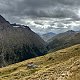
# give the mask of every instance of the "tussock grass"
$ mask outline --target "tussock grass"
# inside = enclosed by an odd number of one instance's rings
[[[80,80],[80,44],[77,45],[75,45],[71,47],[57,51],[56,52],[52,52],[46,55],[39,57],[34,58],[32,59],[26,60],[22,62],[7,66],[8,67],[0,68],[0,80]],[[29,69],[27,66],[29,64],[33,64],[38,66],[39,67],[31,68]]]

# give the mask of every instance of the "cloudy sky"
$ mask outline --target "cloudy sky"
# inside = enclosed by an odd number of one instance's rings
[[[63,32],[69,30],[80,30],[80,0],[0,0],[0,14],[6,18],[10,23],[17,23],[24,24],[30,26],[31,29],[36,32],[39,33],[53,32],[58,33]]]

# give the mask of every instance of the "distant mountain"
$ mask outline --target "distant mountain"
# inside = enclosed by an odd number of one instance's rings
[[[78,31],[75,32],[80,32],[80,30]]]
[[[46,42],[57,34],[54,34],[56,33],[51,32],[44,34],[40,35],[45,42],[46,40]]]
[[[27,26],[20,25],[16,24],[11,24],[7,21],[1,16],[0,17],[0,67],[1,67],[11,64],[25,60],[31,58],[38,56],[44,55],[47,51],[46,47],[46,43],[35,33]],[[20,26],[18,27],[13,27],[15,26]]]
[[[80,32],[76,32],[72,30],[69,30],[69,31],[62,33],[58,34],[49,40],[48,41],[48,48],[54,50],[56,50],[68,47],[73,45],[78,44],[80,43]]]

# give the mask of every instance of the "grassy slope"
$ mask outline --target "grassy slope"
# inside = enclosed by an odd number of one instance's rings
[[[54,52],[48,54],[44,56],[39,57],[31,59],[18,63],[14,64],[4,68],[0,68],[0,80],[80,80],[80,44],[64,49]],[[26,66],[30,63],[33,64],[37,66],[37,68],[29,68]]]

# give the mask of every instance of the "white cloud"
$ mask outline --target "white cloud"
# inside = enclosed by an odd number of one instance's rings
[[[66,18],[62,19],[58,18],[43,18],[39,19],[27,19],[29,20],[25,19],[20,20],[25,24],[29,26],[30,26],[30,28],[34,31],[38,33],[42,33],[51,32],[59,33],[69,30],[76,30],[80,29],[79,25],[80,27],[80,21],[72,21],[72,19],[70,18]]]

